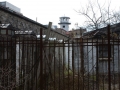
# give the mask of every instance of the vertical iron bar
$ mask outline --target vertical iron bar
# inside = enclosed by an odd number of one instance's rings
[[[26,60],[25,65],[26,70],[25,77],[29,74],[28,73],[29,65],[30,60],[28,63],[28,52],[31,53],[27,50],[29,50],[29,39],[27,37],[26,46],[26,52],[27,56],[26,54],[26,58],[25,62]],[[28,77],[26,78],[25,79],[25,83],[27,83],[25,85],[26,89],[30,90],[29,89]]]
[[[42,30],[44,29],[40,28],[40,90],[43,90],[43,56],[42,58],[43,54],[43,40],[42,42],[43,39],[42,34]]]
[[[15,37],[15,43],[13,44],[14,50],[14,57],[13,62],[15,62],[15,63],[11,65],[13,65],[13,70],[15,70],[15,72],[13,72],[15,80],[16,79],[16,42],[17,42]],[[16,85],[16,82],[15,83]]]
[[[33,75],[34,71],[33,73],[33,68],[32,68],[34,64],[33,65],[34,57],[34,52],[33,54],[34,50],[34,44],[35,40],[34,42],[33,38],[31,43],[32,43],[31,47],[32,45],[32,58],[31,69],[32,67],[31,76],[31,89],[33,89],[33,81],[34,83]]]
[[[21,57],[22,59],[21,55],[22,57],[20,50],[21,46],[20,45],[20,38],[18,36],[18,40],[19,44],[18,42],[19,46],[19,62],[18,66],[19,64],[18,69],[19,70],[18,73],[19,73],[18,78],[19,82],[18,80],[19,87],[18,85],[18,90],[20,90],[21,89],[22,90],[21,87],[20,88],[21,84],[21,77],[20,79],[21,75]],[[12,46],[14,42],[14,38],[12,41]],[[13,49],[13,46],[12,47]],[[13,55],[13,52],[12,53]]]
[[[98,40],[97,38],[96,45],[96,49],[97,47],[96,52],[96,89],[99,90],[99,67],[98,54],[99,50],[98,47],[99,49]]]
[[[29,82],[30,80],[27,79],[30,79],[30,62],[31,62],[31,58],[29,59],[29,57],[28,56],[30,55],[30,42],[29,42],[29,39],[27,40],[27,48],[26,48],[27,50],[26,50],[27,51],[27,56],[26,57],[27,57],[26,60],[27,63],[26,63],[26,75],[28,75],[28,77],[26,78],[26,83],[27,85],[26,85],[28,90],[29,89],[29,84],[31,83]],[[30,60],[30,61],[29,60]]]
[[[89,84],[90,83],[89,76],[89,42],[87,37],[87,67],[88,73],[87,78],[88,76],[88,82],[87,80],[88,84],[88,89],[89,90],[90,85]]]
[[[7,35],[7,39],[6,52],[7,52],[6,61],[5,69],[12,68],[10,69],[14,69],[11,67],[11,62],[12,64],[11,59],[9,62],[8,57],[8,53],[9,55],[8,51],[8,47],[9,41],[8,42],[8,37]],[[5,81],[6,83],[7,88],[8,86],[8,80],[7,82],[9,74],[9,72]]]
[[[23,64],[24,68],[24,77],[26,77],[27,73],[27,66],[26,68],[27,61],[27,39],[25,39],[25,46],[24,59],[24,66]],[[24,89],[27,89],[27,78],[24,78],[25,82],[24,85]]]
[[[80,86],[80,58],[79,56],[78,63],[78,69],[77,67],[78,71],[78,90],[80,89],[79,84]],[[80,47],[80,42],[79,42],[77,38],[77,44],[78,42]],[[79,49],[79,53],[80,53],[80,48]],[[79,54],[79,55],[80,55],[81,54]]]
[[[5,38],[3,38],[3,49],[4,47],[3,52],[3,54],[2,65],[3,63],[2,68],[6,67],[5,66],[5,59],[4,61],[5,57],[5,46],[6,48],[5,43]],[[2,84],[3,88],[5,85],[4,84],[5,82],[4,77],[4,75],[2,79],[3,79],[2,83],[3,81],[3,86]],[[4,73],[2,70],[2,75]]]
[[[59,64],[59,71],[58,69],[59,73],[59,90],[60,90],[60,73],[61,75],[60,70],[60,44],[58,47],[58,54],[59,60],[58,58],[59,62],[58,60]]]
[[[74,40],[72,43],[72,63],[73,75],[73,82],[72,80],[73,84],[73,90],[74,90],[74,47],[75,49],[74,44]]]
[[[94,54],[93,56],[94,51],[93,47],[94,48],[93,38],[92,40],[92,69],[93,67],[92,78],[93,79],[92,82],[93,80],[92,84],[93,90],[94,90],[94,56],[93,58]]]
[[[37,75],[36,70],[36,64],[38,56],[38,52],[37,54],[38,50],[38,46],[37,45],[38,41],[36,36],[35,47],[35,51],[34,55],[35,53],[34,62],[34,66],[35,64],[34,69],[34,76],[35,84],[34,82],[35,86],[34,85],[33,89],[37,89],[36,88],[36,82],[37,84],[36,79],[36,73]],[[35,88],[34,88],[34,87],[35,87]]]
[[[23,67],[24,63],[24,55],[25,43],[24,39],[23,37],[22,44],[22,61],[21,70],[21,74],[23,75],[20,75],[24,78],[22,78],[22,83],[24,83],[25,83],[24,76],[24,72],[25,74],[24,69],[24,65]],[[22,88],[24,90],[24,84],[22,86]]]
[[[11,54],[10,59],[10,61],[12,61],[12,37],[10,37],[10,42],[9,40],[10,45],[9,43],[10,47],[10,49],[9,47],[10,51],[9,53]],[[9,80],[11,81],[12,79],[11,78],[12,76],[10,72],[9,78],[10,76]],[[16,70],[14,71],[16,72]],[[14,74],[16,75],[16,73]],[[12,64],[13,63],[11,63],[11,64]],[[16,81],[15,80],[15,82],[16,82]]]
[[[47,59],[46,54],[46,49],[44,50],[43,51],[44,56],[43,54],[44,64],[44,71],[43,75],[45,76],[43,76],[44,80],[44,87],[42,87],[46,90],[48,89],[48,78],[47,74],[48,76],[47,69],[47,61],[46,57]],[[47,44],[46,46],[43,47],[47,48]],[[45,77],[46,75],[46,78],[44,78]]]
[[[48,74],[50,78],[48,78],[48,82],[52,83],[51,82],[50,80],[52,79],[51,76],[51,67],[50,69],[51,57],[50,59],[51,55],[50,52],[51,46],[49,42],[48,51],[48,57],[47,61],[48,63],[48,73],[50,74]],[[49,86],[49,90],[51,90],[51,83]]]
[[[104,66],[105,62],[101,62],[102,64],[102,69],[101,70],[103,70],[103,77],[102,76],[103,80],[102,79],[103,83],[103,90],[104,90],[104,78],[105,75],[104,72],[105,74],[104,69],[105,64]],[[104,45],[103,39],[104,40],[102,37],[102,43],[100,47],[102,48],[101,52],[102,50],[102,55],[101,55],[103,59],[104,57],[103,58],[104,48],[105,50]],[[106,43],[105,46],[106,48]],[[101,72],[102,72],[102,71],[101,71]]]
[[[118,84],[119,86],[118,86],[120,90],[120,65],[119,66],[120,62],[120,52],[119,54],[120,46],[120,42],[119,44],[120,40],[119,42],[120,38],[118,36],[117,44],[118,42],[117,46],[118,44]]]
[[[55,69],[56,71],[55,64],[55,39],[54,41],[54,90],[56,90],[56,86],[55,88],[56,84],[55,86],[56,83],[55,74],[56,76],[55,72],[56,74]]]
[[[69,60],[70,54],[69,56],[70,53],[70,49],[69,51],[70,47],[70,44],[68,40],[68,90],[69,90]]]
[[[80,73],[81,77],[81,88],[80,86],[81,90],[84,90],[84,86],[83,88],[84,84],[84,56],[83,43],[83,38],[81,36],[80,41],[80,53],[81,65],[80,71],[81,75]]]
[[[65,79],[64,81],[65,76],[64,75],[65,63],[65,58],[64,60],[65,56],[65,48],[64,39],[63,41],[63,90],[65,89],[65,84],[64,86],[65,82]]]
[[[111,57],[113,61],[113,69],[112,76],[112,80],[110,81],[113,81],[113,89],[115,90],[115,77],[116,75],[114,67],[115,67],[114,64],[115,66],[114,55],[115,55],[114,50],[115,45],[114,41],[115,43],[114,38],[113,36],[113,42],[112,40],[113,44],[112,46],[111,44],[112,49],[111,47],[112,51],[111,49],[111,55],[113,54],[113,59],[112,56]]]
[[[111,75],[110,62],[111,49],[110,40],[110,26],[109,24],[107,28],[108,32],[108,90],[111,90]]]

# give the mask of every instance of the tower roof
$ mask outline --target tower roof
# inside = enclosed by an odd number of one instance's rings
[[[72,24],[69,22],[59,22],[61,23],[57,23],[60,24]]]
[[[59,19],[64,18],[70,19],[70,17],[62,16],[64,17],[59,17],[61,18]]]

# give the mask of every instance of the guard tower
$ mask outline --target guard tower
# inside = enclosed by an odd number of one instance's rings
[[[69,19],[71,18],[67,17],[63,16],[65,17],[60,17],[60,23],[57,23],[61,26],[59,27],[67,31],[69,30],[69,26],[71,23],[70,24]]]

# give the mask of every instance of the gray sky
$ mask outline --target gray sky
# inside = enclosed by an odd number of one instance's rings
[[[78,10],[82,7],[80,6],[84,7],[88,3],[87,1],[89,0],[5,0],[8,2],[20,8],[21,9],[21,13],[25,16],[31,19],[36,21],[36,17],[37,19],[37,21],[42,24],[48,24],[49,22],[53,22],[53,24],[58,26],[59,27],[58,23],[59,21],[59,17],[63,16],[67,16],[71,18],[70,19],[71,24],[70,29],[74,28],[76,22],[79,26],[83,26],[83,25],[85,18],[82,16],[78,15],[78,13],[74,10]],[[119,5],[120,5],[120,1],[118,0],[111,0],[111,8],[114,9],[118,9]],[[106,3],[108,2],[108,0],[105,2],[105,0],[99,0],[99,1],[103,6],[103,3]],[[95,0],[91,0],[92,2],[97,1]],[[0,1],[4,1],[2,0],[0,0]]]

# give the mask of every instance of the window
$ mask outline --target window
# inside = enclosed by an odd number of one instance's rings
[[[99,56],[99,60],[108,60],[108,44],[99,44],[98,55],[99,53],[98,58]],[[110,59],[112,59],[112,46],[110,44],[111,49],[110,47]]]
[[[65,28],[65,26],[62,27]]]

